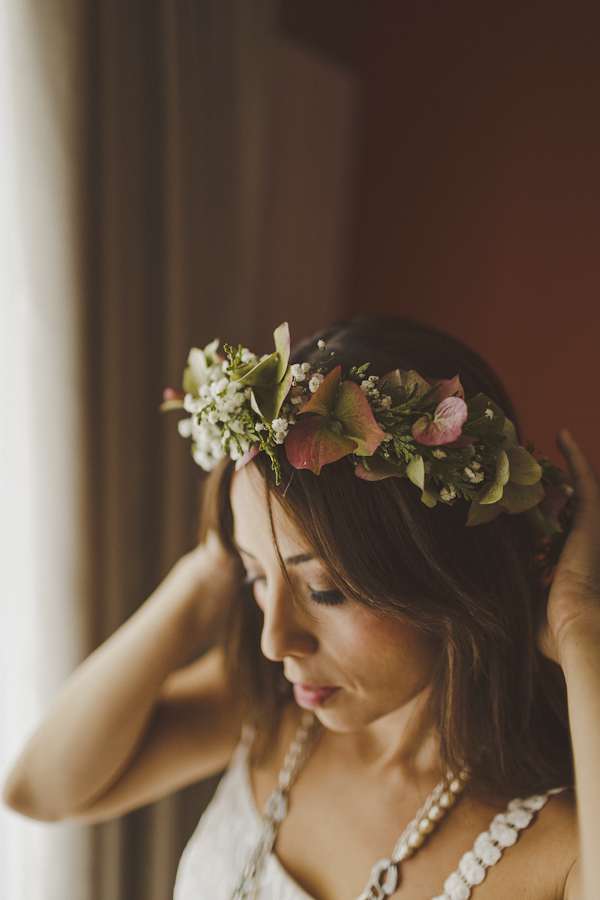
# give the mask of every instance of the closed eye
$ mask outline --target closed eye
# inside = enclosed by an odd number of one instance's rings
[[[345,603],[347,599],[341,590],[334,589],[336,590],[322,591],[311,590],[310,595],[312,601],[318,605],[335,606]]]

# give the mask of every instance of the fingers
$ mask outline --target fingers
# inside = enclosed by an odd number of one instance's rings
[[[578,482],[584,487],[588,486],[598,488],[598,476],[592,465],[583,451],[567,430],[563,428],[557,437],[557,446],[567,461],[572,479],[575,487],[578,488]]]
[[[593,511],[600,520],[600,485],[597,474],[584,452],[573,438],[569,432],[562,429],[557,438],[557,445],[567,462],[576,497],[580,504],[588,508],[588,511]]]

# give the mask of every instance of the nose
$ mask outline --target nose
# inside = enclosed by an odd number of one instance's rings
[[[269,587],[262,606],[264,615],[264,620],[261,638],[261,649],[264,656],[273,661],[280,662],[286,657],[306,657],[315,652],[318,642],[310,627],[311,621],[294,600],[290,587],[282,576],[274,585]]]

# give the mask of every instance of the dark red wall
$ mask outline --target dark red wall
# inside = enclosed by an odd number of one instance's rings
[[[393,311],[436,325],[464,339],[487,358],[498,371],[514,397],[526,435],[555,460],[554,435],[561,425],[573,430],[597,465],[600,461],[600,424],[597,369],[600,332],[600,5],[541,2],[518,3],[402,2],[375,0],[368,5],[364,62],[365,108],[351,311]]]

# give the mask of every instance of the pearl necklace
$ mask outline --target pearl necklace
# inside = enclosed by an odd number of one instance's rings
[[[286,817],[288,809],[288,796],[291,786],[296,779],[314,746],[317,733],[317,721],[313,712],[304,712],[300,726],[286,756],[278,778],[278,784],[266,800],[263,812],[261,836],[256,848],[247,862],[237,887],[232,896],[232,900],[255,900],[258,896],[258,880],[268,854],[272,851],[281,821]]]
[[[462,791],[468,778],[468,771],[465,767],[456,777],[450,771],[434,789],[418,812],[402,833],[395,846],[390,858],[383,858],[373,866],[368,884],[357,900],[380,900],[393,894],[398,888],[400,876],[400,864],[420,848],[445,814],[454,804],[458,796]]]
[[[258,881],[267,856],[272,851],[280,825],[287,815],[289,791],[313,749],[318,732],[316,719],[312,711],[303,715],[301,724],[289,749],[278,777],[278,785],[267,798],[263,811],[261,836],[256,848],[248,860],[231,900],[255,900],[258,896]],[[456,777],[451,772],[438,784],[401,835],[395,846],[390,858],[383,858],[373,866],[368,884],[357,900],[381,900],[392,895],[398,887],[400,875],[400,864],[420,847],[461,793],[468,778],[468,771],[465,767]]]

